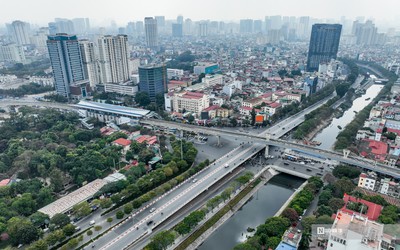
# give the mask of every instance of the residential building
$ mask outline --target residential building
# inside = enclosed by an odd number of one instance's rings
[[[123,148],[122,153],[125,154],[126,154],[126,153],[130,148],[131,142],[132,144],[131,140],[129,140],[124,138],[120,138],[112,142],[112,145],[119,146]]]
[[[219,65],[215,63],[213,63],[199,62],[198,65],[194,66],[194,73],[200,75],[201,73],[205,74],[209,74],[216,73],[218,70],[219,72]]]
[[[301,230],[300,230],[295,227],[291,227],[287,230],[286,230],[282,237],[282,239],[280,243],[276,248],[276,250],[294,250],[298,249],[302,236]]]
[[[147,17],[144,19],[145,29],[146,41],[147,47],[148,47],[154,50],[158,50],[159,49],[158,38],[158,34],[157,21],[155,18],[151,17]]]
[[[138,91],[138,85],[133,85],[129,82],[125,82],[127,83],[116,84],[110,83],[104,84],[104,90],[105,92],[116,93],[122,95],[124,95],[135,96]]]
[[[154,101],[157,94],[163,94],[167,92],[167,83],[168,83],[166,66],[162,64],[155,65],[154,63],[150,65],[140,66],[139,69],[139,89],[140,91],[148,93],[151,100]]]
[[[273,115],[283,106],[279,103],[275,102],[271,103],[270,103],[265,106],[261,108],[262,111],[268,113],[270,117],[271,116]]]
[[[205,87],[215,86],[215,85],[219,84],[223,84],[223,76],[219,74],[214,74],[216,75],[207,75],[203,78],[202,79],[202,83],[204,83]]]
[[[184,71],[181,69],[175,69],[167,68],[167,73],[168,79],[177,78],[178,78],[184,75]]]
[[[375,173],[371,172],[367,173],[369,174],[362,173],[360,174],[358,183],[358,187],[364,188],[370,190],[375,190],[376,179],[377,177]]]
[[[313,24],[312,29],[309,47],[307,62],[307,71],[317,71],[320,63],[328,62],[332,59],[336,59],[337,54],[339,45],[340,37],[341,33],[342,25],[338,24]]]
[[[201,112],[205,109],[209,107],[209,96],[203,93],[193,92],[184,92],[180,93],[177,93],[173,95],[172,100],[172,107],[174,112],[184,113],[185,112],[192,112],[199,116]]]
[[[26,45],[30,44],[30,37],[29,39],[30,33],[30,27],[29,23],[28,23],[18,20],[14,21],[9,26],[9,27],[12,39],[17,45]]]
[[[10,44],[2,45],[0,45],[0,61],[14,63],[26,63],[25,53],[24,52],[23,47],[18,45],[14,43]]]
[[[117,84],[127,82],[130,78],[128,48],[128,41],[127,35],[123,35],[111,36],[103,36],[98,39],[99,55],[100,79],[100,83],[104,84],[111,83]]]
[[[89,79],[90,84],[91,88],[95,88],[96,86],[99,82],[99,75],[98,62],[95,55],[95,47],[94,43],[87,40],[80,40],[79,43],[82,56],[82,60],[83,62],[85,75],[87,79]]]
[[[327,245],[326,250],[351,250],[355,249],[360,250],[380,250],[383,235],[383,231],[384,225],[369,219],[365,216],[354,213],[350,213],[342,211],[339,211],[335,218],[334,222],[330,231]]]
[[[48,36],[47,45],[54,78],[55,88],[57,93],[68,98],[78,99],[87,96],[90,92],[89,80],[87,78],[85,74],[83,62],[79,44],[76,35],[60,34]]]

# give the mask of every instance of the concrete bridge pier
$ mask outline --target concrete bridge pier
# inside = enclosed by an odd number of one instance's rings
[[[220,135],[216,135],[217,139],[217,145],[218,147],[221,146],[220,137]]]
[[[265,150],[265,154],[264,155],[266,159],[269,157],[269,145],[266,145]]]

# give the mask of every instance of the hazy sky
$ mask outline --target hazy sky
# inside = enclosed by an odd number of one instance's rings
[[[180,14],[187,18],[194,20],[208,19],[215,20],[236,20],[244,18],[261,19],[268,15],[310,16],[320,18],[339,18],[345,16],[352,18],[359,16],[371,17],[383,21],[398,21],[392,26],[399,26],[400,18],[400,0],[394,0],[271,0],[153,0],[31,0],[0,0],[0,23],[9,22],[16,19],[43,25],[57,17],[67,18],[82,17],[89,17],[94,21],[114,20],[120,25],[124,25],[129,21],[142,20],[146,16],[164,15],[168,19],[173,19]]]

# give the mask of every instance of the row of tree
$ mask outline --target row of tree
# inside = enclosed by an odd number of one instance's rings
[[[43,86],[37,83],[31,83],[23,85],[22,85],[15,89],[0,89],[0,96],[23,97],[21,96],[27,95],[38,94],[51,91],[54,90],[54,86]]]
[[[382,73],[384,77],[388,78],[388,82],[370,104],[368,105],[356,115],[352,122],[349,123],[338,135],[336,139],[335,146],[335,150],[340,150],[345,149],[351,146],[355,141],[356,135],[358,130],[364,127],[365,120],[369,118],[369,115],[372,108],[377,102],[381,100],[390,98],[390,90],[392,86],[397,79],[397,77],[394,73],[387,70],[380,66],[375,64],[369,63],[370,66],[375,68]],[[356,62],[346,59],[354,63]]]

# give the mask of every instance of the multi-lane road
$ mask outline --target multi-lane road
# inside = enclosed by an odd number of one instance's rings
[[[172,215],[200,194],[205,191],[252,156],[257,153],[266,146],[258,143],[244,143],[219,159],[207,168],[200,172],[194,177],[181,185],[166,195],[159,198],[154,202],[146,206],[132,216],[121,225],[116,227],[93,243],[95,249],[123,249],[142,237],[151,233],[152,229]]]

